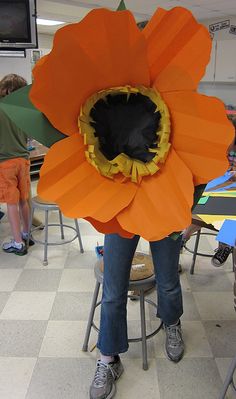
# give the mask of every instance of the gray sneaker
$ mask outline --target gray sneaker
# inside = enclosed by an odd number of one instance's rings
[[[180,361],[183,356],[184,352],[184,344],[182,336],[181,325],[180,320],[179,323],[175,325],[165,325],[166,337],[165,349],[168,357],[171,361],[176,362]]]
[[[107,364],[99,360],[97,362],[95,374],[93,381],[90,387],[90,399],[111,399],[115,395],[116,389],[115,382],[121,375],[124,369],[119,356],[115,356],[115,361]]]

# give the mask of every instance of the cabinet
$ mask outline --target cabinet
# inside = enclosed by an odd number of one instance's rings
[[[236,39],[234,40],[221,40],[213,41],[211,56],[211,58],[206,70],[204,77],[202,78],[202,82],[222,82],[226,83],[227,82],[231,82],[236,83]]]
[[[215,77],[215,82],[236,82],[236,40],[225,40],[223,41],[216,41],[216,56]]]

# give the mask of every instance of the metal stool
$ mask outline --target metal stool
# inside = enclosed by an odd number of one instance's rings
[[[48,265],[48,246],[63,245],[71,242],[78,238],[80,248],[80,252],[83,253],[84,251],[80,231],[77,219],[74,219],[75,227],[67,225],[63,223],[62,214],[58,206],[54,203],[50,203],[43,200],[37,196],[31,199],[31,204],[30,229],[31,235],[35,243],[39,243],[44,245],[44,252],[43,265]],[[37,230],[41,227],[37,227],[32,230],[32,223],[34,212],[36,209],[45,211],[45,225],[44,230],[45,234],[44,237],[44,241],[38,240],[32,235],[33,231]],[[61,233],[61,240],[63,241],[57,242],[48,242],[48,226],[59,226]],[[59,223],[48,223],[48,215],[49,211],[58,211],[59,215]],[[72,239],[65,240],[64,232],[64,228],[72,229],[75,233]]]
[[[200,238],[203,235],[208,235],[215,236],[218,234],[218,230],[216,229],[211,228],[210,230],[213,230],[217,233],[203,232],[202,233],[201,229],[192,235],[191,237],[196,237],[193,250],[189,249],[185,243],[184,248],[189,252],[193,254],[192,261],[190,269],[190,274],[194,274],[195,265],[196,259],[197,256],[201,256],[208,257],[212,258],[213,254],[209,254],[198,252],[198,249]],[[233,254],[232,252],[232,256],[233,258]],[[234,271],[234,267],[233,265],[233,269]]]
[[[141,275],[140,270],[136,271],[131,269],[131,273],[129,282],[129,286],[128,290],[131,291],[139,292],[139,295],[128,295],[129,298],[134,299],[140,299],[140,309],[141,331],[141,337],[133,338],[129,338],[127,342],[142,342],[142,355],[143,369],[146,370],[148,369],[147,355],[147,340],[155,335],[159,332],[163,324],[160,320],[159,326],[151,333],[147,335],[146,329],[145,308],[145,302],[150,304],[156,308],[158,307],[154,302],[146,298],[145,297],[145,292],[155,287],[156,283],[152,267],[152,272],[145,278],[138,279]],[[95,289],[94,291],[91,308],[88,321],[87,326],[85,337],[82,349],[84,351],[88,351],[88,344],[92,326],[99,333],[99,329],[94,323],[94,314],[96,309],[101,303],[101,301],[97,302],[100,286],[103,282],[103,263],[100,259],[95,265],[94,270],[96,281]],[[150,263],[150,256],[146,255],[140,255],[143,257],[145,264],[145,267],[148,259]],[[137,279],[135,281],[135,274]],[[140,256],[138,253],[136,256]],[[137,278],[137,274],[139,275]]]

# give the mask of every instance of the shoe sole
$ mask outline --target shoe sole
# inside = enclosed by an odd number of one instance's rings
[[[110,393],[106,398],[107,399],[112,399],[116,393],[116,386],[115,381],[112,387],[112,389]]]
[[[184,354],[184,351],[182,354],[178,359],[175,359],[171,358],[171,355],[170,357],[165,347],[165,352],[166,356],[168,359],[169,360],[175,363],[177,363],[183,358]]]
[[[11,253],[19,256],[23,256],[27,254],[27,250],[23,251],[24,252],[19,252],[12,250],[8,251],[10,250],[6,250],[4,249],[2,250],[6,253]]]
[[[213,262],[215,261],[211,260],[211,264],[215,267],[220,267],[224,265],[226,261],[222,263],[217,263],[219,264],[215,263]]]
[[[122,374],[124,370],[123,368],[120,373],[116,378],[114,381],[114,383],[113,383],[111,392],[108,395],[107,397],[106,395],[106,399],[112,399],[116,393],[116,382],[120,377]],[[90,399],[93,399],[95,398],[92,398],[90,395]]]

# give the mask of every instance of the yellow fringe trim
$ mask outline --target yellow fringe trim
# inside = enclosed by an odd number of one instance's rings
[[[84,143],[86,147],[85,155],[89,163],[95,167],[102,175],[112,179],[116,174],[121,173],[135,183],[139,182],[142,177],[155,174],[161,167],[157,165],[164,163],[168,154],[170,147],[169,139],[170,133],[170,118],[168,109],[158,92],[154,89],[141,86],[137,87],[126,86],[122,87],[117,87],[101,91],[91,96],[81,108],[78,123],[80,131],[84,138]],[[99,139],[94,135],[95,129],[89,124],[93,121],[90,115],[91,109],[93,108],[97,101],[107,96],[108,94],[113,95],[122,93],[126,93],[128,98],[131,93],[140,93],[150,98],[157,107],[156,111],[161,112],[161,117],[159,129],[156,133],[158,138],[157,148],[148,150],[157,154],[155,156],[151,161],[146,163],[132,158],[123,153],[119,154],[115,159],[109,161],[102,153],[99,148]]]

